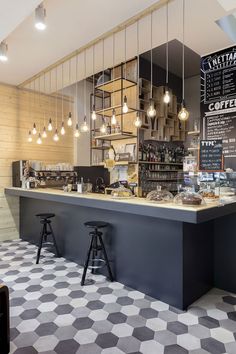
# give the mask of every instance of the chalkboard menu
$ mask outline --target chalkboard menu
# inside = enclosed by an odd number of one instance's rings
[[[223,165],[223,147],[222,140],[201,140],[200,142],[199,163],[199,170],[202,171],[215,172],[219,171],[223,171],[224,166]]]
[[[236,170],[236,46],[214,53],[201,58],[201,107],[202,125],[203,139],[212,140],[223,139],[223,152],[225,160],[225,166],[233,168]]]

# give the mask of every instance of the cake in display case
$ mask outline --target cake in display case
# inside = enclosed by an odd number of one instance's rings
[[[197,206],[204,205],[205,203],[205,201],[201,194],[195,192],[191,189],[186,188],[186,190],[179,193],[175,196],[174,201],[175,204],[189,206]]]
[[[165,189],[162,189],[161,186],[157,186],[157,189],[150,192],[148,194],[146,198],[149,201],[155,203],[163,203],[172,202],[174,197],[172,193]]]
[[[111,193],[111,197],[114,199],[129,199],[134,197],[132,191],[130,189],[126,188],[125,187],[121,185],[120,187],[113,189]]]

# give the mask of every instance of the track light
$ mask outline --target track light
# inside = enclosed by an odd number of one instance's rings
[[[43,5],[43,3],[41,3],[35,10],[35,25],[36,29],[42,31],[46,29],[45,17],[46,19],[46,10]]]
[[[7,53],[8,49],[8,47],[6,43],[6,41],[5,43],[4,41],[0,43],[0,61],[4,62],[8,61]]]

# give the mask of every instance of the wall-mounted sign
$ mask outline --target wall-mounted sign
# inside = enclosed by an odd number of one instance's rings
[[[226,167],[232,167],[236,170],[236,46],[234,46],[201,58],[201,107],[202,125],[203,139],[212,140],[222,139],[223,143],[223,151]]]
[[[215,172],[219,172],[224,170],[223,147],[222,140],[201,140],[200,142],[199,159],[199,171]]]

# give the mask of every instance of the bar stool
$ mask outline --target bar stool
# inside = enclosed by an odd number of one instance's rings
[[[40,219],[40,223],[42,224],[42,227],[40,235],[39,244],[37,254],[36,264],[40,263],[39,262],[41,251],[43,245],[51,246],[52,245],[54,247],[56,256],[59,257],[60,257],[55,237],[51,224],[51,218],[55,217],[55,214],[51,213],[40,213],[42,214],[37,214],[36,217]],[[48,242],[47,239],[50,234],[52,237],[52,242]]]
[[[88,250],[87,257],[85,262],[84,269],[82,277],[81,284],[83,287],[85,280],[88,267],[90,269],[94,275],[95,269],[96,269],[102,268],[105,264],[106,265],[108,272],[110,281],[113,282],[113,277],[107,254],[102,237],[103,233],[99,230],[108,226],[109,224],[105,222],[99,221],[90,221],[83,224],[87,227],[93,230],[89,232],[89,236],[91,237],[90,245]],[[104,259],[100,258],[96,258],[99,251],[103,254]],[[97,262],[101,263],[101,265],[96,265]],[[91,262],[91,266],[89,266],[90,261]],[[92,259],[91,256],[91,252],[92,254]]]

